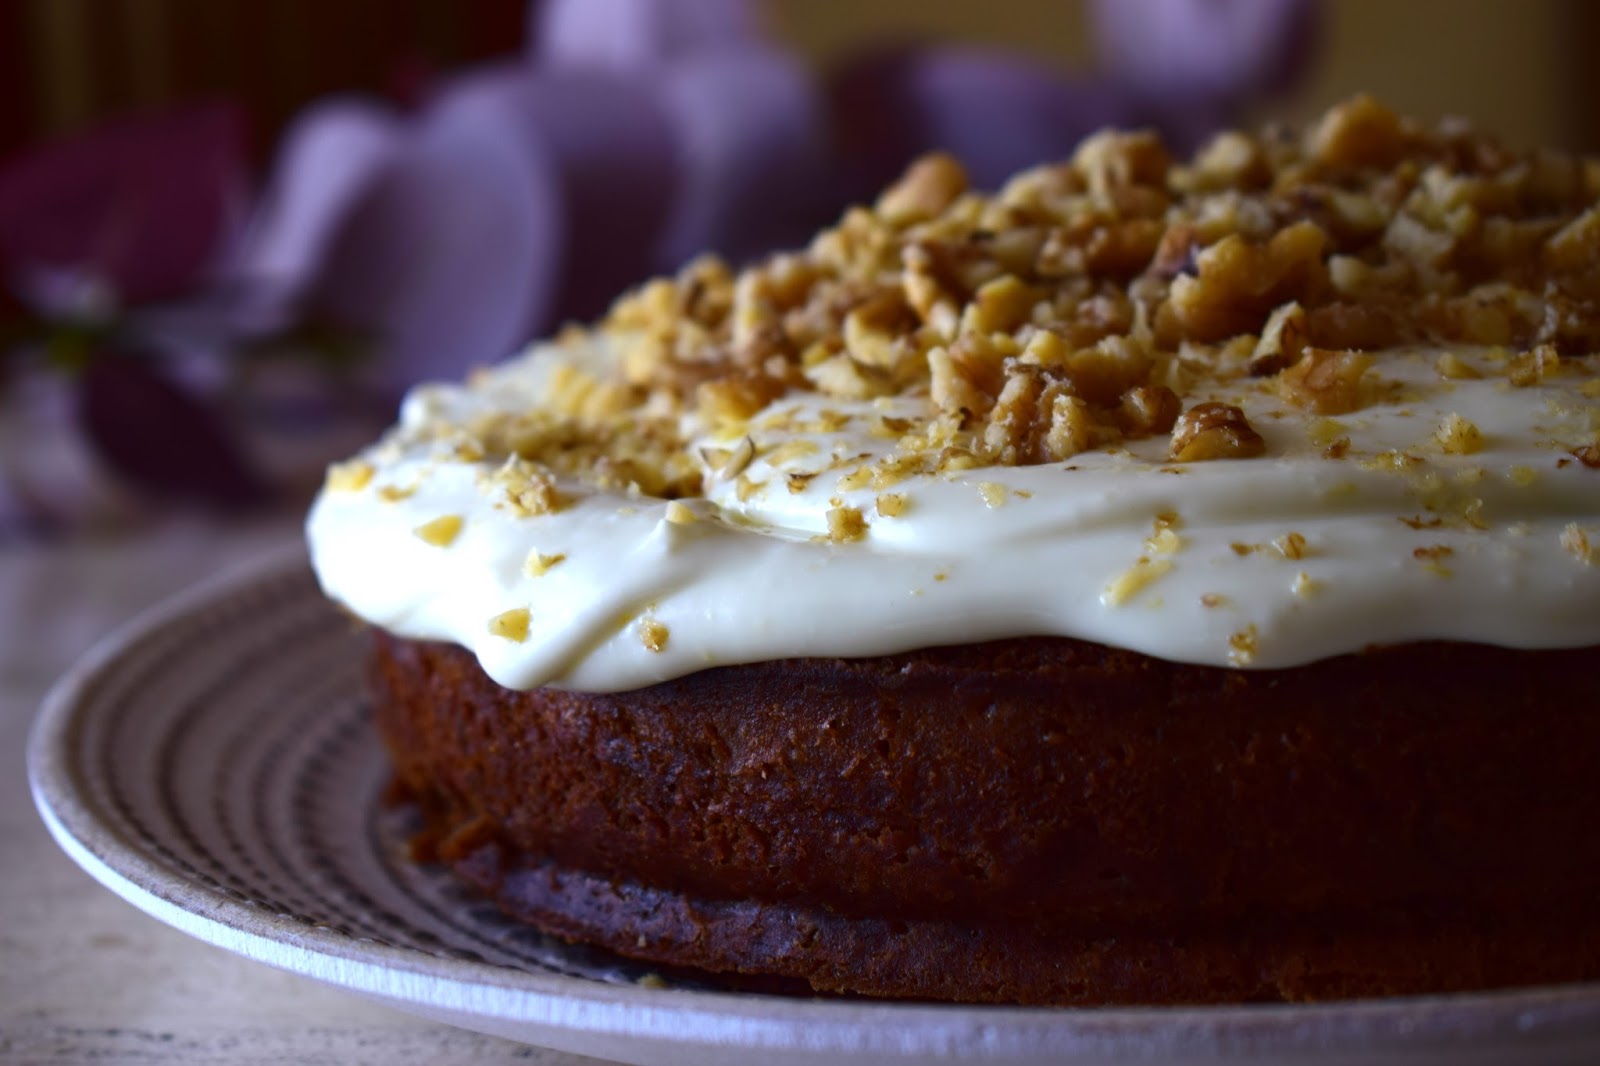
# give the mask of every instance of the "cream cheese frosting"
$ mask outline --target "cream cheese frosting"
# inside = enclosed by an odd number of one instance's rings
[[[406,638],[455,642],[473,651],[494,681],[514,689],[628,690],[714,666],[796,657],[864,656],[1018,636],[1063,635],[1179,661],[1251,669],[1288,667],[1380,644],[1439,639],[1536,649],[1600,644],[1600,459],[1589,448],[1600,433],[1600,379],[1592,357],[1562,360],[1557,374],[1519,388],[1507,381],[1503,351],[1423,347],[1379,353],[1368,404],[1336,419],[1306,416],[1247,374],[1202,386],[1188,398],[1238,405],[1267,444],[1262,457],[1173,463],[1164,437],[1128,441],[1058,462],[882,477],[898,418],[928,401],[915,395],[853,402],[800,391],[779,397],[732,436],[689,425],[692,449],[706,467],[704,496],[672,501],[560,479],[561,506],[542,514],[510,505],[495,476],[504,459],[462,454],[447,431],[488,413],[537,407],[554,368],[612,359],[599,335],[579,335],[537,347],[465,384],[415,388],[391,434],[328,480],[307,521],[312,563],[326,592],[364,620]],[[743,449],[746,463],[730,478],[713,458]]]

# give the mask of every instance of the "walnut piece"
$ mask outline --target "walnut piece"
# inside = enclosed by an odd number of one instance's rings
[[[1179,417],[1173,429],[1169,454],[1171,460],[1179,462],[1254,457],[1265,453],[1265,442],[1248,423],[1242,410],[1236,406],[1213,402],[1196,404]]]

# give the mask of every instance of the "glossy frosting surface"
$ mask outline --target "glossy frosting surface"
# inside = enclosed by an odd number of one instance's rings
[[[561,480],[562,507],[533,515],[508,506],[492,477],[501,459],[462,457],[448,431],[488,412],[537,407],[553,368],[607,359],[593,335],[538,347],[462,385],[424,385],[409,396],[396,429],[359,459],[360,476],[329,481],[307,522],[313,563],[328,594],[365,620],[404,637],[455,642],[474,651],[491,677],[506,687],[556,686],[594,691],[626,690],[716,665],[804,656],[873,656],[923,647],[1027,635],[1061,635],[1116,645],[1167,659],[1245,668],[1282,668],[1383,643],[1443,638],[1525,648],[1600,645],[1600,473],[1578,454],[1600,435],[1600,380],[1593,357],[1563,359],[1560,372],[1521,388],[1507,382],[1505,352],[1452,349],[1475,377],[1445,376],[1439,347],[1382,351],[1365,384],[1370,400],[1354,413],[1323,419],[1289,407],[1257,378],[1218,379],[1189,398],[1238,404],[1268,445],[1262,457],[1173,464],[1165,435],[1082,453],[1065,462],[920,474],[886,485],[858,472],[896,447],[884,424],[918,397],[849,402],[799,392],[781,397],[744,426],[753,457],[737,479],[707,473],[704,497],[673,502]],[[866,525],[859,539],[829,538],[828,513],[855,509]],[[1471,448],[1454,452],[1438,430],[1454,414],[1478,430]],[[710,456],[745,444],[689,426],[696,454]]]

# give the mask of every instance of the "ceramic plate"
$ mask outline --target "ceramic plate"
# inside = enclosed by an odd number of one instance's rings
[[[1600,1056],[1600,985],[1300,1007],[1108,1010],[1041,1010],[770,997],[641,980],[648,971],[613,957],[553,942],[511,923],[438,870],[405,861],[406,816],[379,803],[387,767],[368,726],[360,676],[362,635],[321,597],[301,555],[274,559],[168,604],[93,650],[52,691],[30,742],[29,763],[35,799],[55,838],[76,861],[113,891],[154,916],[219,947],[440,1020],[568,1051],[642,1064],[905,1062],[960,1058],[1007,1063],[1296,1062],[1593,1062]]]

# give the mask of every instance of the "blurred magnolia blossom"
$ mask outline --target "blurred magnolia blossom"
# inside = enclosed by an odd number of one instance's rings
[[[1299,70],[1308,47],[1312,0],[1094,0],[1091,23],[1105,63],[1093,73],[1067,73],[1005,53],[927,42],[878,42],[829,71],[812,71],[765,33],[759,4],[733,0],[547,0],[532,4],[523,54],[436,80],[412,110],[345,96],[313,104],[287,132],[260,192],[252,194],[239,113],[215,105],[119,122],[14,159],[0,173],[0,531],[128,509],[124,484],[161,496],[243,505],[272,495],[236,400],[259,400],[265,368],[297,355],[339,385],[324,397],[380,396],[379,411],[414,380],[459,377],[571,319],[596,316],[622,288],[711,250],[737,262],[803,240],[850,200],[869,196],[918,153],[942,147],[965,159],[978,185],[994,185],[1018,167],[1068,154],[1079,138],[1104,124],[1154,124],[1184,147]],[[14,383],[43,365],[60,370],[54,401]],[[55,426],[54,451],[37,445],[42,426]]]

